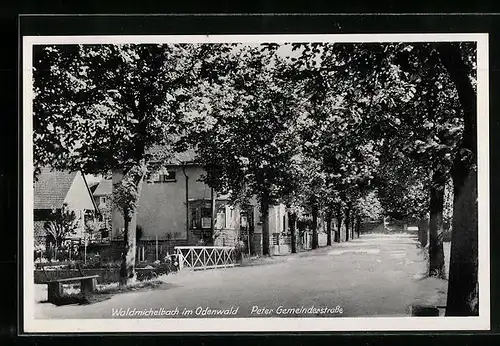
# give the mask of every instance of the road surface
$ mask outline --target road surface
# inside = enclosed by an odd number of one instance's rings
[[[257,261],[255,265],[175,274],[167,276],[169,283],[161,289],[116,294],[107,300],[87,305],[69,305],[57,307],[49,303],[37,303],[35,307],[35,318],[130,318],[132,311],[159,311],[157,317],[183,317],[185,312],[193,311],[188,317],[220,317],[211,314],[233,314],[237,317],[300,317],[337,316],[343,317],[366,316],[408,316],[410,305],[420,303],[442,304],[446,288],[446,280],[422,279],[426,271],[426,265],[422,251],[418,248],[415,236],[407,234],[364,234],[361,238],[311,251]],[[151,314],[143,317],[154,318]],[[133,318],[142,317],[135,314]]]

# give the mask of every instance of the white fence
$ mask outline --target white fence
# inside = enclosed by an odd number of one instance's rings
[[[213,268],[234,267],[236,264],[236,252],[234,247],[220,246],[177,246],[174,248],[179,262],[179,271],[185,268],[194,269],[208,269]]]

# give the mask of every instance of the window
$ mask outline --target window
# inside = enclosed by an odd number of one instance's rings
[[[210,206],[193,206],[190,213],[191,215],[191,229],[211,229],[211,224],[212,214]]]
[[[174,171],[168,171],[167,173],[161,174],[159,176],[159,182],[175,182],[176,180],[176,172]]]
[[[211,208],[207,208],[205,207],[201,209],[201,227],[204,228],[211,228],[211,218],[212,220],[211,212]]]
[[[217,221],[216,228],[218,229],[222,229],[226,228],[226,218],[225,213],[223,210],[219,210],[217,213]]]
[[[100,197],[100,204],[105,204],[106,202],[106,197]]]

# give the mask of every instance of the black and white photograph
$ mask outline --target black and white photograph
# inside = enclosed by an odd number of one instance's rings
[[[321,331],[482,330],[490,328],[489,231],[488,34],[421,34],[97,36],[23,36],[23,129],[23,282],[24,330],[32,332]]]

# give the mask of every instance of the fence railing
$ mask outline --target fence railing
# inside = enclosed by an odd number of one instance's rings
[[[215,268],[232,267],[236,265],[236,252],[234,247],[220,246],[177,246],[174,248],[179,262],[179,270],[186,269],[208,269]]]

